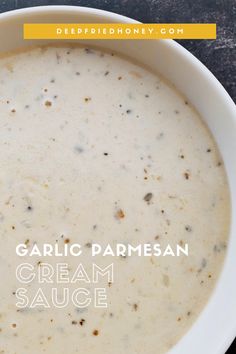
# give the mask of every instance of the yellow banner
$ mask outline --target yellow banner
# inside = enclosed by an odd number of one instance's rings
[[[123,40],[132,39],[216,39],[216,24],[117,24],[119,23],[111,24],[89,24],[85,23],[67,24],[61,23],[57,24],[53,23],[48,24],[42,23],[33,24],[29,23],[24,24],[24,39],[84,39],[125,39]]]

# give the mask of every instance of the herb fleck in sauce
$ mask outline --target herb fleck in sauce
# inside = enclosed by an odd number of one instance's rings
[[[0,133],[0,188],[1,192],[0,211],[0,278],[5,280],[0,292],[1,351],[5,354],[61,353],[116,354],[125,353],[134,354],[163,354],[183,336],[195,320],[208,300],[219,274],[226,250],[229,219],[229,193],[223,163],[211,135],[189,102],[160,78],[143,68],[115,54],[89,48],[66,46],[37,48],[29,51],[0,58]],[[115,281],[107,285],[109,304],[107,309],[88,308],[76,310],[72,303],[65,309],[15,309],[15,291],[19,285],[15,279],[15,269],[19,261],[14,252],[16,244],[24,242],[29,250],[34,244],[55,243],[66,246],[75,241],[81,243],[83,250],[82,263],[90,270],[92,261],[89,256],[93,242],[115,244],[121,242],[133,244],[153,242],[175,245],[189,244],[190,256],[185,258],[178,257],[129,257],[125,254],[114,259]],[[73,272],[79,260],[71,256],[69,272]],[[35,266],[40,269],[45,260],[34,257]],[[34,294],[34,283],[28,285],[29,294]],[[98,255],[96,264],[104,263],[104,258]],[[50,262],[59,261],[51,257]]]

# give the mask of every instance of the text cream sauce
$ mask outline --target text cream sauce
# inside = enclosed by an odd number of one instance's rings
[[[182,337],[194,322],[208,300],[219,274],[225,254],[230,213],[228,188],[223,163],[210,133],[186,100],[157,76],[143,68],[116,55],[98,50],[67,46],[39,48],[1,58],[0,63],[0,326],[0,354],[73,354],[77,353],[100,354],[163,354]],[[40,262],[57,263],[56,257],[27,257],[23,260],[14,253],[17,243],[25,243],[29,249],[36,243],[40,247],[44,242],[61,245],[75,243],[84,245],[81,258],[67,257],[71,273],[81,261],[90,274],[92,261],[102,266],[114,262],[114,283],[107,285],[108,309],[90,307],[81,310],[71,304],[64,309],[17,309],[15,292],[20,285],[15,276],[15,268],[23,261],[28,261],[40,268]],[[121,243],[155,243],[175,245],[189,243],[189,256],[169,257],[89,257],[90,247],[93,242],[103,245]],[[38,285],[36,281],[26,286],[30,294],[35,294]],[[51,285],[44,286],[46,294],[50,295]],[[95,284],[81,284],[91,290]]]

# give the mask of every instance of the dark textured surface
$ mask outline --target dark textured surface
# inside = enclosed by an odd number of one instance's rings
[[[50,0],[0,0],[0,12],[3,12],[19,8],[42,5],[74,5],[98,8],[118,13],[148,23],[153,23],[158,22],[162,23],[175,22],[185,23],[194,22],[217,23],[217,40],[183,40],[179,42],[206,65],[223,85],[234,100],[236,102],[236,63],[235,42],[234,37],[236,34],[235,28],[236,24],[236,0]],[[236,340],[227,352],[227,354],[236,354]],[[214,353],[200,353],[203,354],[216,354]]]
[[[218,29],[218,36],[217,40],[183,40],[179,42],[204,63],[213,73],[223,85],[236,103],[236,65],[235,42],[233,39],[233,34],[235,37],[236,11],[236,0],[138,0],[42,0],[0,0],[0,12],[8,11],[13,9],[31,6],[46,5],[78,5],[98,8],[114,12],[131,17],[143,22],[174,22],[180,22],[184,23],[193,22],[210,22],[217,23]]]

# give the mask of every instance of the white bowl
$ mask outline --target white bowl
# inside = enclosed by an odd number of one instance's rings
[[[136,59],[163,75],[179,89],[195,107],[203,118],[213,134],[223,157],[228,177],[231,194],[232,210],[230,241],[222,273],[215,289],[206,307],[189,331],[169,353],[174,354],[224,354],[236,334],[236,280],[235,276],[236,262],[236,127],[236,111],[234,103],[221,85],[208,69],[184,48],[172,40],[147,40],[139,41],[121,40],[109,41],[96,41],[96,45],[112,49]],[[18,10],[5,13],[0,15],[0,53],[10,50],[31,45],[46,43],[48,41],[23,41],[23,22],[52,23],[84,23],[88,22],[107,23],[117,22],[136,23],[132,19],[108,12],[88,8],[64,6],[46,6]],[[94,40],[89,43],[95,44]]]

